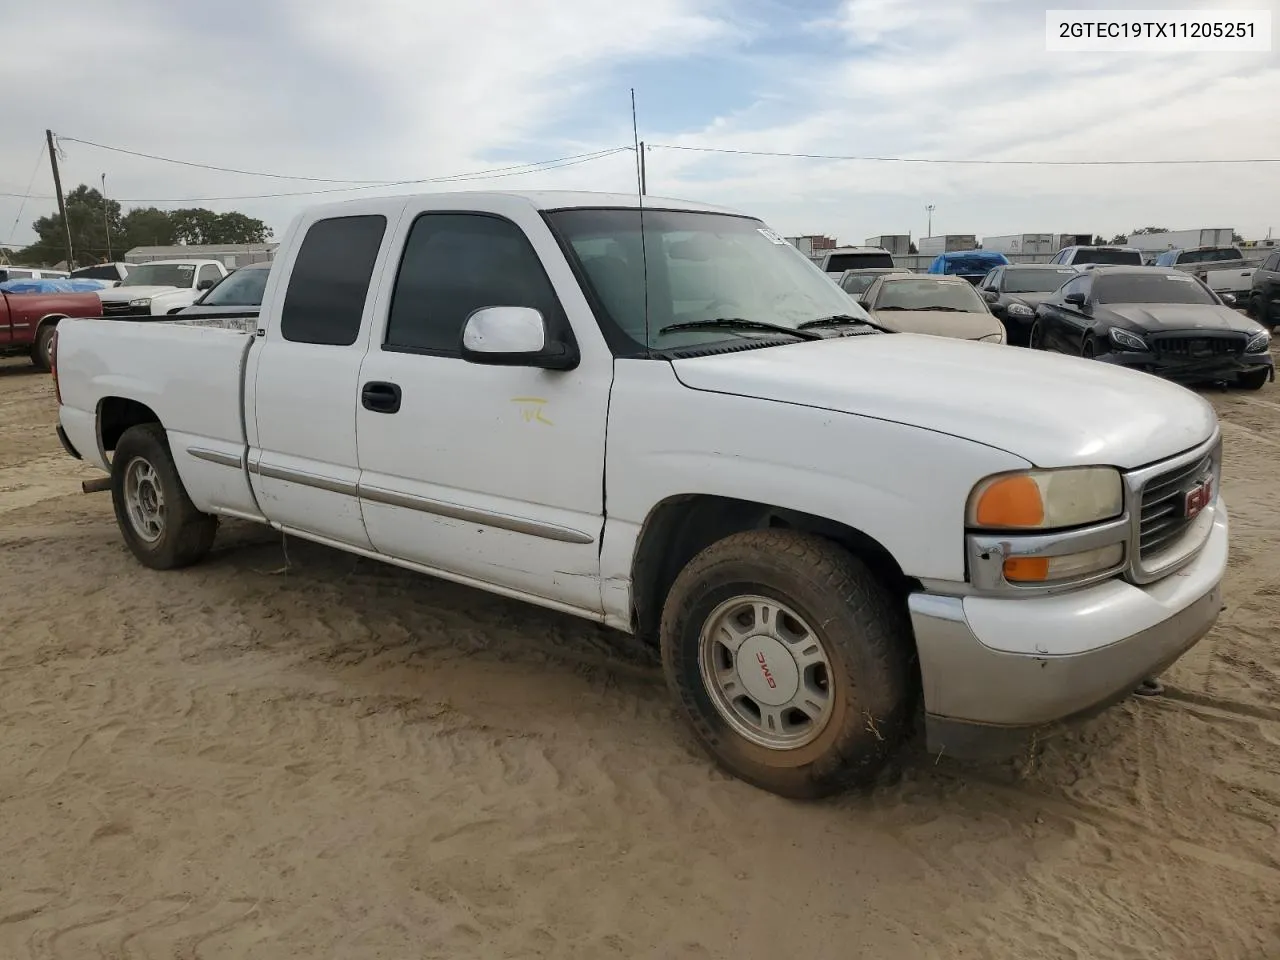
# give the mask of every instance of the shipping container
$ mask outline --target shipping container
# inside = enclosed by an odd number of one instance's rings
[[[1234,232],[1233,228],[1204,228],[1148,234],[1134,234],[1129,237],[1129,245],[1144,251],[1163,251],[1171,249],[1188,249],[1198,247],[1225,247],[1232,246],[1232,237]]]
[[[982,249],[1005,254],[1021,254],[1032,255],[1051,254],[1056,252],[1053,246],[1054,236],[1050,233],[1026,233],[1014,235],[1008,235],[982,238]]]
[[[933,256],[948,252],[963,252],[977,249],[977,240],[976,235],[940,235],[921,238],[917,244],[919,254]]]
[[[1091,246],[1096,235],[1089,233],[1064,233],[1056,235],[1054,244],[1055,248],[1054,252],[1068,247],[1077,246]]]
[[[884,249],[894,256],[905,256],[910,254],[910,235],[883,235],[867,238],[864,244],[868,247],[876,247]]]

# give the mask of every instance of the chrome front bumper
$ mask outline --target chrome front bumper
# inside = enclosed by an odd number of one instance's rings
[[[1228,516],[1221,497],[1215,505],[1212,528],[1198,555],[1175,573],[1147,585],[1137,585],[1117,578],[1064,594],[1039,598],[965,597],[918,593],[908,598],[921,666],[929,750],[959,756],[1006,755],[1021,748],[1029,738],[1050,733],[1063,721],[1089,715],[1126,697],[1143,678],[1163,672],[1212,628],[1222,608],[1221,581],[1227,565]]]

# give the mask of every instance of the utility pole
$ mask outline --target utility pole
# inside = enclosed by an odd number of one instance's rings
[[[59,211],[64,224],[66,251],[68,270],[74,269],[72,237],[64,199],[57,160],[57,154],[52,131],[47,128],[46,133],[47,142]]]
[[[645,145],[643,141],[639,141],[640,187],[640,191],[641,195],[647,195],[647,183],[645,157]]]
[[[928,204],[925,209],[926,209],[928,217],[927,231],[928,230],[927,236],[932,237],[932,213],[935,208],[935,204]]]
[[[105,173],[101,174],[102,188],[102,194],[104,209],[104,229],[106,234],[107,262],[112,262],[111,243],[109,220],[109,213],[107,203],[107,197],[105,183]]]

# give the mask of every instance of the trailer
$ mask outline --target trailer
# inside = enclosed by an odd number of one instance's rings
[[[1134,234],[1129,237],[1129,245],[1146,252],[1207,247],[1228,247],[1233,245],[1234,228],[1202,228],[1195,229],[1146,234]]]
[[[1079,246],[1088,246],[1093,245],[1094,235],[1091,233],[1063,233],[1057,235],[1054,239],[1054,252],[1068,247]]]
[[[881,248],[888,251],[892,256],[909,256],[911,241],[909,233],[908,235],[884,235],[867,238],[864,246],[875,248]]]
[[[1056,252],[1053,246],[1054,236],[1050,233],[1026,233],[1022,234],[987,237],[982,237],[982,249],[1005,254],[1048,255]]]
[[[917,246],[919,254],[923,256],[935,256],[942,253],[971,251],[977,249],[977,235],[939,235],[930,237],[924,237],[919,240]]]

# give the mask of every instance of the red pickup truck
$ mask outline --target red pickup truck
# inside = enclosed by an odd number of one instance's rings
[[[102,314],[102,305],[98,294],[93,292],[48,294],[30,293],[17,294],[0,292],[0,357],[28,353],[37,369],[47,372],[50,368],[50,347],[57,321],[69,317],[96,317]]]

